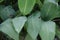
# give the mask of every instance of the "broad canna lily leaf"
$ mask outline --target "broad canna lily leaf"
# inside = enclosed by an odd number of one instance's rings
[[[6,21],[1,24],[0,31],[1,31],[9,36],[15,40],[19,40],[19,35],[14,29],[11,22],[11,19],[7,19]]]
[[[16,15],[16,13],[14,9],[13,10],[12,6],[7,6],[5,7],[1,10],[0,15],[3,21],[4,20],[5,20],[12,17]]]
[[[36,0],[25,0],[21,1],[23,0],[18,0],[18,5],[20,10],[23,15],[25,15],[29,14],[32,10],[36,2]]]
[[[26,35],[25,40],[33,40],[35,39],[32,39],[30,35],[28,33],[27,36]],[[36,38],[35,40],[37,40]]]
[[[46,21],[48,22],[43,22],[41,26],[39,34],[42,39],[43,40],[54,40],[55,35],[55,31],[56,25],[55,23],[51,21]]]
[[[28,33],[32,38],[33,39],[35,40],[37,37],[40,29],[41,19],[40,20],[37,14],[39,13],[35,14],[37,15],[32,14],[32,15],[28,17],[27,24],[27,31]]]
[[[43,20],[51,20],[57,17],[58,13],[58,5],[52,2],[45,2],[42,8],[41,9],[41,16]]]
[[[17,17],[12,20],[13,25],[17,33],[21,33],[20,32],[22,29],[24,25],[27,20],[27,18],[22,16],[23,17]]]

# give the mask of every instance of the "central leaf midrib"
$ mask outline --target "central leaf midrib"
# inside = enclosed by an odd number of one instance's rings
[[[26,0],[24,10],[24,14],[26,9],[27,4],[27,0]]]

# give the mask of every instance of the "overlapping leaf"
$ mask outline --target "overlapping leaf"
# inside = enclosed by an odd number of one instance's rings
[[[46,21],[48,22],[43,22],[41,26],[40,32],[39,33],[42,39],[43,40],[54,40],[55,35],[55,31],[56,25],[55,23],[51,21]]]
[[[41,21],[42,20],[38,18],[40,17],[36,14],[40,14],[40,12],[36,12],[38,13],[34,14],[29,17],[28,16],[27,27],[27,31],[28,33],[32,38],[33,39],[35,40],[37,38],[39,30],[40,30]]]
[[[26,40],[35,40],[33,39],[32,39],[30,35],[28,33],[25,39]],[[37,40],[37,39],[36,38],[36,40]]]
[[[27,20],[27,18],[25,17],[17,17],[13,19],[12,22],[15,29],[17,33],[21,33],[20,32],[22,29],[24,25]]]
[[[41,10],[41,15],[42,19],[47,20],[51,20],[55,18],[56,16],[57,18],[58,12],[58,4],[54,2],[56,1],[53,0],[47,0],[44,4]],[[49,1],[50,1],[50,2],[49,3]],[[51,3],[51,1],[52,1],[52,2]]]
[[[5,20],[16,15],[15,10],[11,7],[13,6],[9,6],[5,7],[1,10],[0,15],[3,20]]]
[[[19,40],[19,35],[14,29],[11,22],[11,19],[9,19],[7,20],[1,24],[0,31],[1,31],[9,36],[15,40]]]

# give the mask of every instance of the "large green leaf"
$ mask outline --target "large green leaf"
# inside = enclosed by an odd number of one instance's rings
[[[25,0],[21,1],[23,0],[18,0],[18,5],[20,10],[23,15],[25,15],[29,14],[32,10],[35,4],[36,0]]]
[[[28,17],[27,24],[27,31],[28,33],[32,38],[33,39],[35,40],[37,38],[39,30],[40,30],[41,19],[38,18],[40,17],[36,14],[40,14],[40,11],[39,13],[33,14],[32,15]]]
[[[11,19],[9,19],[7,20],[1,24],[0,31],[4,32],[6,34],[15,40],[19,40],[19,35],[14,29],[11,22]]]
[[[27,18],[22,16],[23,17],[17,17],[12,20],[13,25],[17,33],[21,33],[20,32],[22,29],[24,25],[27,20]]]
[[[51,20],[55,18],[56,16],[57,18],[58,12],[58,7],[56,3],[50,2],[45,2],[41,10],[41,15],[42,19],[47,20]]]
[[[25,40],[33,40],[35,39],[32,39],[30,35],[28,33],[27,36],[26,35]],[[37,40],[37,39],[36,38],[36,40]]]
[[[14,9],[13,10],[12,6],[8,6],[6,7],[5,7],[1,10],[0,15],[3,20],[5,20],[16,15],[16,13]]]
[[[39,35],[41,36],[42,40],[54,40],[55,35],[55,31],[56,25],[55,23],[51,21],[46,21],[48,22],[43,22],[40,29]]]

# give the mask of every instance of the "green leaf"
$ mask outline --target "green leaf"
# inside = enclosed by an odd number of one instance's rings
[[[48,22],[43,22],[41,26],[39,34],[42,39],[43,40],[54,40],[55,35],[55,31],[56,25],[55,23],[51,21],[46,21]]]
[[[36,0],[38,5],[39,5],[40,10],[41,9],[43,4],[42,3],[40,0]]]
[[[23,16],[21,17],[17,17],[12,20],[13,25],[17,33],[21,33],[20,32],[22,29],[24,25],[27,20],[27,18]]]
[[[30,35],[28,33],[25,39],[26,40],[35,40],[33,39],[32,39]],[[37,39],[36,38],[36,40],[37,40]]]
[[[57,29],[56,31],[56,35],[60,40],[60,30]]]
[[[58,25],[57,24],[56,31],[56,35],[60,40],[60,29]]]
[[[0,0],[0,3],[4,1],[5,0]]]
[[[51,2],[57,4],[58,0],[46,0],[43,2]]]
[[[13,10],[12,6],[6,6],[8,7],[4,7],[1,11],[0,15],[3,20],[5,20],[12,17],[16,15],[16,13],[14,9]]]
[[[39,30],[40,30],[41,19],[39,18],[37,14],[39,14],[41,13],[36,13],[36,14],[32,14],[32,15],[28,17],[27,24],[27,31],[28,33],[32,38],[33,39],[35,40],[37,38]]]
[[[43,20],[51,20],[57,17],[58,13],[58,8],[57,4],[55,4],[51,2],[48,2],[44,3],[44,4],[41,10],[41,16]]]
[[[59,13],[58,17],[60,17],[60,4],[58,7],[58,15]]]
[[[2,10],[5,8],[5,5],[0,5],[0,13],[1,11]]]
[[[36,0],[25,0],[21,1],[23,0],[18,0],[18,5],[20,10],[23,15],[25,15],[29,14],[32,10],[36,2]]]
[[[1,15],[1,11],[6,7],[4,5],[0,5],[0,15]],[[1,17],[2,16],[0,16],[0,17]]]
[[[15,40],[19,40],[19,35],[14,29],[11,22],[11,19],[9,19],[7,20],[1,24],[0,31],[1,31],[9,36]]]

